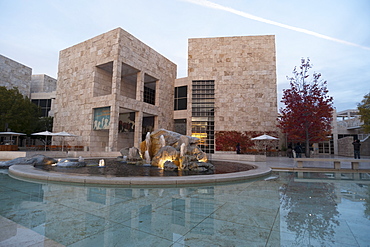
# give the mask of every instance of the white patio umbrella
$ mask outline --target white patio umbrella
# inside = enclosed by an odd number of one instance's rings
[[[252,138],[250,139],[253,140],[261,140],[266,141],[271,140],[278,140],[278,138],[268,135],[264,134],[263,135]],[[266,155],[266,149],[267,145],[265,141],[265,153]]]
[[[32,135],[37,135],[44,136],[46,137],[45,144],[45,150],[46,152],[47,140],[47,136],[51,136],[55,135],[54,133],[47,131],[42,131],[44,132],[40,132],[31,134]]]
[[[21,135],[27,135],[23,133],[11,132],[0,132],[0,135],[6,135],[8,136],[9,134],[11,141],[12,139],[12,137],[15,136],[17,137],[16,144],[17,146],[18,144],[20,134]]]
[[[61,132],[54,133],[55,136],[61,136],[62,138],[62,152],[64,149],[64,138],[67,137],[76,137],[78,136],[73,134],[63,131]]]

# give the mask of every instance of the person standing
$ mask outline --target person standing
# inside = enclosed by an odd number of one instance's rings
[[[236,153],[239,154],[241,153],[241,150],[240,143],[237,143],[236,148]]]
[[[300,158],[302,157],[301,154],[303,151],[302,147],[301,147],[300,143],[297,143],[295,147],[294,146],[294,150],[296,154],[296,158]]]
[[[293,154],[293,150],[292,145],[290,142],[287,149],[287,154],[288,158],[294,158]]]
[[[355,140],[352,144],[354,148],[354,158],[356,159],[360,159],[360,149],[361,145],[360,140]]]

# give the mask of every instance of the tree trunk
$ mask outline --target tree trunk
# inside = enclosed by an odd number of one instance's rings
[[[305,148],[305,156],[308,158],[310,158],[310,149],[309,134],[308,130],[307,128],[305,132],[306,132]]]

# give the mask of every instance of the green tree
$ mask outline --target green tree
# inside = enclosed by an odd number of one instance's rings
[[[370,93],[366,94],[368,95],[365,95],[363,100],[358,105],[358,110],[361,117],[362,122],[363,120],[363,124],[362,126],[364,130],[365,133],[370,133]]]
[[[38,124],[39,119],[40,115],[40,109],[36,105],[31,102],[29,98],[22,95],[17,88],[9,89],[3,86],[0,86],[0,131],[6,131],[9,129],[16,132],[22,132],[28,134],[32,133],[35,129]]]

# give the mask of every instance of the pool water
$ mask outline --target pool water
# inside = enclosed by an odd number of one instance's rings
[[[221,174],[245,171],[255,169],[255,166],[246,164],[244,163],[220,161],[211,161],[214,166],[214,170],[202,171],[192,171],[182,170],[170,171],[151,166],[144,166],[128,164],[119,162],[115,160],[110,160],[106,159],[104,168],[97,166],[99,160],[86,160],[87,166],[83,167],[73,168],[67,168],[48,165],[36,166],[35,167],[42,170],[50,172],[66,173],[73,174],[88,174],[96,176],[103,176],[112,175],[116,177],[150,176],[153,177],[178,176],[209,175],[216,174]]]
[[[162,246],[307,246],[370,246],[370,175],[366,173],[359,174],[274,172],[267,177],[238,183],[213,185],[178,187],[92,187],[61,184],[33,183],[14,179],[8,176],[7,170],[1,170],[0,177],[0,246]]]

